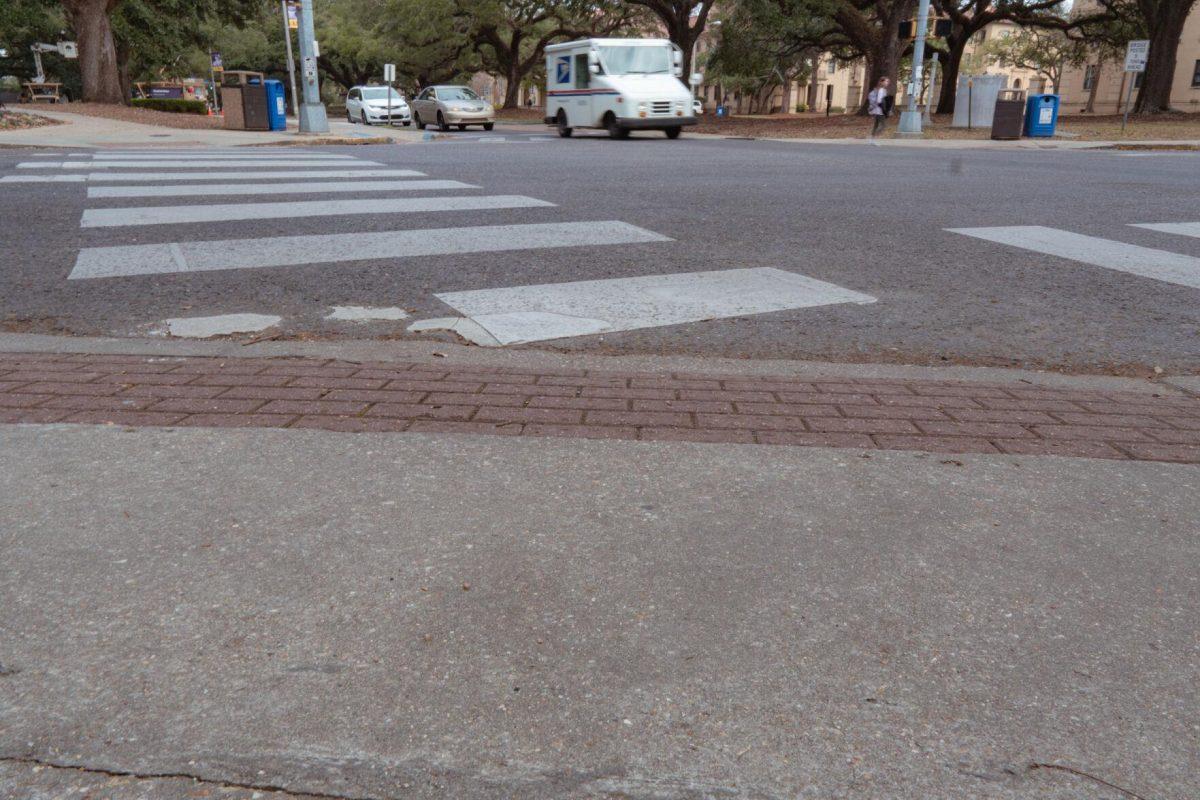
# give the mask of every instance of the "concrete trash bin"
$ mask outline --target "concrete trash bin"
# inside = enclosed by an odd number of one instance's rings
[[[266,114],[265,88],[261,85],[264,78],[263,73],[247,71],[231,70],[224,73],[221,80],[221,102],[224,115],[224,125],[225,129],[243,130],[247,129],[258,130],[269,130]],[[246,89],[255,90],[263,95],[260,104],[252,98],[254,120],[248,120],[246,112]]]
[[[1060,98],[1056,95],[1050,94],[1035,94],[1028,97],[1026,105],[1025,124],[1024,132],[1027,137],[1053,137],[1055,133],[1060,102]]]
[[[1025,106],[1025,91],[1017,89],[1003,89],[998,92],[992,119],[991,138],[995,140],[1016,140],[1021,138],[1023,126]]]

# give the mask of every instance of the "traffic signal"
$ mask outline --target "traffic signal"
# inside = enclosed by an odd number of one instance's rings
[[[953,23],[950,19],[942,18],[931,19],[933,29],[926,34],[928,38],[944,38],[950,35]],[[916,19],[909,19],[900,22],[898,32],[899,39],[911,41],[916,39]]]

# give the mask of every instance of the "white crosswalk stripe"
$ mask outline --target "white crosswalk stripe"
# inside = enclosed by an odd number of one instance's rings
[[[331,234],[88,248],[81,251],[69,278],[74,280],[95,278],[291,266],[299,265],[507,251],[642,243],[669,242],[669,238],[620,221],[590,221]]]
[[[199,172],[146,172],[97,172],[86,175],[13,175],[0,178],[0,182],[11,183],[68,182],[95,182],[100,183],[123,182],[145,182],[235,180],[248,180],[348,178],[383,178],[424,177],[426,173],[407,169],[325,169],[327,170],[237,171]]]
[[[130,154],[108,153],[94,155],[92,160],[100,162],[130,160],[145,161],[175,160],[194,161],[233,160],[273,160],[286,159],[316,161],[356,161],[355,156],[335,154],[255,153],[256,154],[231,153],[216,154],[207,152],[199,154]]]
[[[1131,227],[1136,227],[1159,232],[1179,235],[1196,238],[1200,238],[1200,222],[1179,222],[1175,223],[1149,223],[1135,224]]]
[[[1200,288],[1200,258],[1041,226],[1008,226],[1004,227],[952,228],[947,231],[1006,245],[1170,283],[1196,288]]]
[[[379,214],[550,207],[555,204],[521,195],[493,195],[472,197],[386,198],[257,203],[219,204],[88,209],[83,212],[81,228],[231,221],[238,220],[271,219],[366,214]]]
[[[343,162],[327,162],[319,159],[303,158],[289,158],[287,159],[260,159],[240,161],[228,159],[190,162],[186,159],[152,160],[153,161],[123,160],[79,162],[22,162],[16,165],[18,169],[41,169],[54,168],[68,170],[87,170],[113,168],[203,169],[209,169],[215,167],[315,167],[319,166],[342,167],[347,165]],[[363,166],[382,167],[383,163],[371,161],[355,161],[354,164]]]
[[[396,191],[424,191],[478,189],[482,187],[453,180],[413,180],[393,181],[335,181],[291,183],[245,184],[183,184],[140,186],[90,186],[87,190],[88,199],[111,198],[125,198],[252,195],[346,193]]]

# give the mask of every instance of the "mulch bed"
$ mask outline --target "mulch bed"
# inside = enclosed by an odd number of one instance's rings
[[[35,114],[22,111],[0,110],[0,130],[8,130],[32,128],[61,124],[59,121]]]
[[[59,106],[55,106],[55,110],[71,113],[163,127],[182,129],[214,129],[223,127],[223,119],[218,116],[204,116],[192,114],[172,113],[126,106],[92,103],[70,103]]]

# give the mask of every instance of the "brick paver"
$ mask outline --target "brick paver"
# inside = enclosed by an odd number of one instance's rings
[[[298,358],[180,358],[71,354],[0,354],[0,423],[72,423],[169,426],[305,428],[347,432],[456,432],[510,435],[915,450],[940,453],[1005,453],[1200,463],[1200,398],[1177,395],[1057,389],[1028,385],[916,380],[798,379],[687,374],[655,375],[577,370],[548,370],[395,363],[366,363]]]

